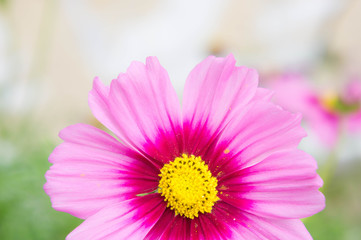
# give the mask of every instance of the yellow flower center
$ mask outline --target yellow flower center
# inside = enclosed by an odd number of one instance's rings
[[[326,91],[321,98],[321,103],[327,110],[332,111],[334,110],[336,105],[338,101],[338,95],[333,91]]]
[[[216,178],[212,176],[212,175],[204,161],[199,157],[192,155],[183,154],[181,157],[177,157],[174,161],[164,165],[160,171],[159,192],[164,197],[168,207],[175,211],[176,215],[179,214],[188,218],[193,219],[198,216],[198,212],[205,213],[205,212],[210,213],[214,204],[218,200],[216,187],[218,182]]]

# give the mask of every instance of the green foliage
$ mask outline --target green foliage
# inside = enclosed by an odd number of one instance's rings
[[[305,220],[305,225],[315,240],[359,240],[361,235],[361,208],[358,200],[361,198],[361,190],[358,183],[361,182],[361,161],[356,161],[347,164],[343,163],[342,168],[339,167],[334,176],[328,180],[327,188],[324,193],[326,197],[326,208],[321,212]]]
[[[0,6],[2,6],[7,4],[7,0],[0,0]]]
[[[344,239],[345,232],[347,229],[347,227],[339,218],[330,216],[329,211],[330,210],[326,207],[324,211],[317,214],[309,218],[305,222],[305,224],[307,228],[311,234],[313,238],[313,239],[328,240],[335,240]]]
[[[348,103],[344,102],[341,98],[338,98],[334,105],[335,110],[340,113],[346,114],[358,111],[360,108],[360,104],[358,102],[354,103]]]
[[[53,142],[45,140],[42,136],[27,128],[19,128],[16,131],[2,130],[0,135],[3,142],[7,142],[9,146],[15,149],[13,156],[9,159],[0,163],[0,187],[1,191],[0,198],[0,239],[11,240],[23,239],[32,240],[65,239],[65,236],[82,221],[68,214],[55,211],[51,206],[50,200],[43,190],[43,186],[45,182],[44,174],[50,165],[47,160],[48,156],[55,146]],[[3,149],[3,153],[8,149]],[[0,159],[5,159],[1,155]]]

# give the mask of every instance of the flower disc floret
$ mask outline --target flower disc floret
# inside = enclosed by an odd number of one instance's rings
[[[159,192],[164,197],[168,207],[175,211],[176,215],[179,214],[188,218],[193,219],[198,216],[198,212],[205,213],[210,213],[214,204],[219,199],[217,195],[218,191],[216,189],[218,181],[210,172],[206,163],[199,157],[192,155],[183,154],[181,157],[177,157],[174,161],[164,165],[160,172]]]

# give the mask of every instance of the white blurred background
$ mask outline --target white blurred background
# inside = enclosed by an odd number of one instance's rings
[[[32,117],[49,127],[53,128],[79,120],[89,113],[87,106],[87,93],[95,76],[99,76],[105,82],[109,82],[128,67],[131,61],[136,60],[144,61],[147,56],[156,55],[169,72],[177,92],[181,97],[185,78],[194,65],[210,54],[222,56],[232,53],[236,56],[239,64],[256,68],[262,74],[290,70],[309,70],[321,72],[328,81],[338,81],[339,75],[346,71],[355,74],[360,74],[360,65],[361,51],[359,25],[361,21],[361,5],[360,1],[334,0],[279,0],[271,1],[263,0],[245,1],[201,0],[197,1],[183,0],[152,0],[148,1],[136,0],[76,0],[35,0],[31,1],[19,0],[2,0],[3,4],[0,11],[0,63],[1,110],[11,114],[22,114],[32,112]],[[341,62],[336,69],[324,69],[328,56]]]

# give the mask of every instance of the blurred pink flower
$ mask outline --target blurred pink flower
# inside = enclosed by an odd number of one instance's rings
[[[190,74],[185,86],[182,110],[167,73],[154,57],[147,58],[146,65],[134,61],[126,72],[111,82],[110,87],[104,85],[96,78],[89,96],[89,105],[97,119],[113,132],[118,140],[100,129],[84,124],[73,125],[61,130],[60,137],[65,141],[56,148],[48,159],[53,164],[46,174],[45,192],[51,197],[52,205],[56,210],[63,211],[86,220],[69,235],[68,239],[313,239],[299,219],[313,215],[325,207],[324,196],[319,191],[322,181],[316,172],[317,164],[313,158],[296,147],[305,133],[300,124],[300,115],[287,112],[270,102],[270,91],[258,87],[258,75],[254,70],[236,66],[232,54],[226,58],[209,57],[198,65]]]
[[[338,92],[326,90],[322,91],[319,90],[301,75],[293,74],[288,74],[277,78],[273,83],[271,88],[275,91],[274,101],[288,110],[295,112],[301,112],[305,120],[312,130],[317,133],[322,142],[329,147],[333,147],[336,143],[343,126],[349,131],[361,130],[361,82],[355,79],[347,83],[344,89]]]

